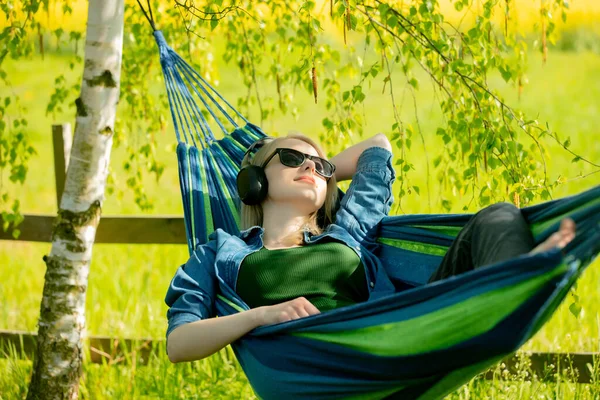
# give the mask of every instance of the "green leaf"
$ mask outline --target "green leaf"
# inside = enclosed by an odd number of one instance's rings
[[[576,302],[574,302],[569,306],[569,310],[575,317],[579,317],[579,316],[581,313],[582,309],[581,305]]]
[[[472,39],[476,39],[481,34],[479,29],[475,27],[476,28],[471,28],[468,32],[468,36]]]
[[[387,23],[389,27],[394,28],[398,25],[398,17],[392,14],[387,19]]]
[[[388,11],[390,7],[389,5],[384,3],[380,3],[378,6],[378,9],[380,13],[380,15],[385,16],[385,15]]]
[[[511,79],[512,75],[512,74],[508,66],[506,69],[501,66],[498,67],[498,68],[504,80],[507,82]]]
[[[362,102],[365,98],[366,97],[362,91],[362,87],[359,85],[357,85],[353,87],[352,92],[352,96],[354,101],[358,102]]]
[[[450,212],[452,205],[452,203],[448,200],[444,200],[446,199],[442,200],[442,207],[448,212]]]

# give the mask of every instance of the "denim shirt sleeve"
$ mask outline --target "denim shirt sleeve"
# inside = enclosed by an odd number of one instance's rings
[[[217,285],[214,267],[216,252],[216,241],[212,240],[197,247],[186,263],[179,267],[171,281],[164,301],[169,307],[167,312],[168,326],[166,336],[168,337],[172,330],[181,325],[199,320],[213,317],[215,313],[214,308]]]
[[[392,153],[383,147],[374,146],[364,150],[358,158],[357,168],[350,185],[340,204],[340,207],[336,214],[336,224],[347,230],[351,236],[367,249],[372,250],[376,245],[376,239],[379,222],[388,215],[394,200],[392,192],[392,185],[396,177],[392,164]]]

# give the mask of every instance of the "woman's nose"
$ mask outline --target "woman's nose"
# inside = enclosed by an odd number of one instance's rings
[[[306,168],[310,168],[314,173],[316,166],[316,165],[314,161],[307,158],[303,166],[306,170]]]

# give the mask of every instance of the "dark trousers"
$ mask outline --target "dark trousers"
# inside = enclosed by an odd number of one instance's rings
[[[475,214],[461,230],[446,254],[437,270],[433,273],[429,280],[431,282],[439,280],[487,265],[506,260],[531,251],[534,246],[534,239],[528,226],[519,209],[510,203],[499,203],[487,207]]]

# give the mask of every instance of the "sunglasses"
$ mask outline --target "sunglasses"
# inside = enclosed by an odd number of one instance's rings
[[[262,164],[263,169],[275,155],[279,154],[280,162],[286,166],[295,168],[303,165],[307,158],[311,160],[315,163],[315,171],[320,175],[326,178],[332,177],[335,172],[336,167],[328,161],[320,157],[309,155],[293,149],[285,148],[279,148]],[[254,150],[263,146],[265,141],[272,138],[267,136],[258,140],[251,145],[245,153],[244,157]]]
[[[336,170],[336,167],[328,161],[320,157],[306,154],[296,150],[288,148],[277,148],[263,164],[264,168],[275,155],[279,154],[280,162],[284,165],[290,167],[299,167],[303,165],[308,158],[315,163],[315,170],[317,173],[325,178],[331,178]]]

